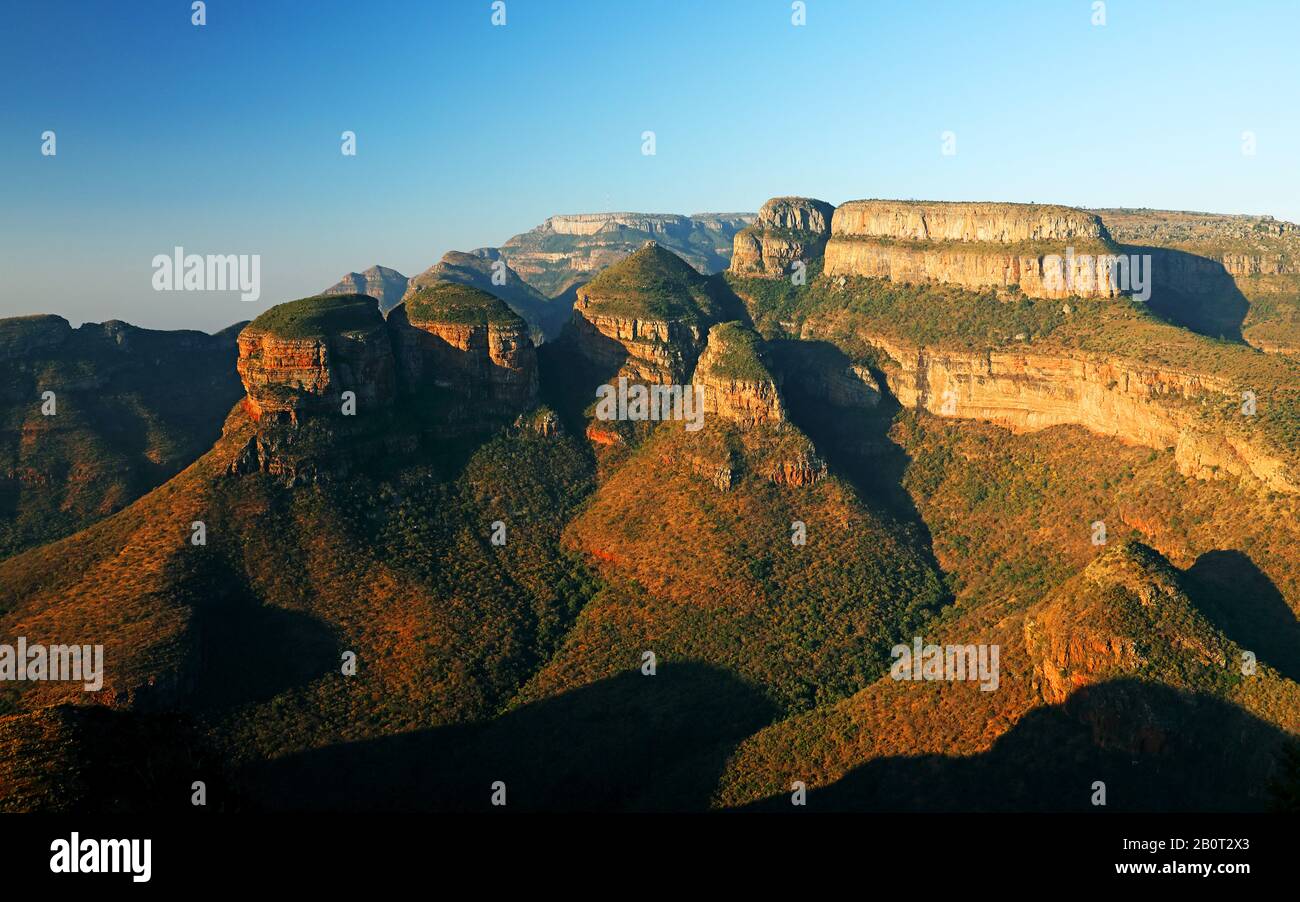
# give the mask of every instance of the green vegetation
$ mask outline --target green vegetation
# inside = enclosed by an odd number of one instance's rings
[[[600,273],[582,289],[597,312],[611,315],[683,321],[703,325],[718,318],[722,310],[715,286],[674,253],[651,243]]]
[[[467,325],[505,325],[522,326],[525,322],[498,297],[473,287],[457,283],[445,282],[422,288],[405,301],[407,317],[414,323],[427,322],[437,322]]]
[[[374,299],[367,295],[324,295],[283,303],[269,309],[255,319],[250,327],[281,337],[297,339],[317,338],[352,331],[370,330],[382,325],[383,321]]]
[[[711,372],[723,378],[754,382],[772,382],[773,378],[764,361],[764,354],[760,337],[752,330],[737,321],[732,321],[713,327],[710,331],[709,344],[721,348],[720,352],[711,358]]]

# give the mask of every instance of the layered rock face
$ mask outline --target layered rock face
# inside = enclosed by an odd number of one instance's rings
[[[255,421],[268,417],[275,421],[296,424],[306,414],[341,411],[344,391],[355,392],[357,407],[376,408],[391,406],[396,395],[396,372],[392,347],[377,307],[368,295],[350,295],[300,300],[274,308],[240,332],[237,369],[247,392],[246,406]]]
[[[388,322],[405,384],[413,389],[430,384],[449,389],[493,411],[519,410],[536,402],[538,385],[536,352],[524,320],[512,313],[500,299],[470,287],[454,284],[437,284],[418,291],[391,313]]]
[[[688,380],[703,346],[708,325],[720,317],[708,282],[677,256],[652,241],[578,290],[569,330],[570,338],[579,354],[608,377],[625,376],[632,382],[682,384]]]
[[[1220,264],[1231,276],[1300,273],[1300,225],[1277,220],[1270,216],[1230,215],[1160,210],[1102,209],[1093,211],[1100,216],[1113,239],[1123,244],[1149,248],[1164,248],[1180,250]]]
[[[850,201],[835,209],[832,231],[837,236],[941,242],[946,241],[1011,243],[1033,241],[1059,241],[1101,239],[1105,234],[1101,221],[1095,214],[1065,206],[1004,203],[920,202],[879,200]]]
[[[984,420],[1018,431],[1032,431],[1064,424],[1080,425],[1099,433],[1157,449],[1174,448],[1181,472],[1200,479],[1250,476],[1276,491],[1298,492],[1300,485],[1281,459],[1202,422],[1196,414],[1203,398],[1217,401],[1234,397],[1232,385],[1225,379],[1078,352],[978,351],[931,350],[877,336],[870,338],[897,366],[890,374],[890,387],[903,405],[923,408],[936,415]]]
[[[737,275],[776,278],[788,273],[796,261],[807,263],[822,254],[829,236],[834,206],[822,201],[795,197],[779,197],[768,200],[760,210],[756,223],[736,234],[729,271]]]
[[[321,296],[279,305],[254,321],[240,334],[238,367],[247,395],[242,407],[257,427],[228,464],[229,473],[263,472],[295,483],[345,475],[359,465],[409,453],[418,446],[417,428],[428,430],[430,423],[407,422],[393,413],[398,402],[436,411],[432,429],[439,437],[475,432],[531,407],[537,396],[536,353],[524,322],[495,297],[461,285],[446,283],[421,290],[394,310],[385,323],[370,296]],[[232,418],[227,431],[240,427]]]
[[[884,244],[861,240],[832,238],[826,248],[826,271],[828,275],[847,275],[888,279],[911,284],[930,282],[953,284],[974,290],[1018,287],[1026,296],[1037,298],[1116,297],[1122,292],[1111,267],[1097,264],[1093,256],[1067,256],[1063,248],[1060,254],[1025,254],[984,250],[980,251],[945,245],[934,248],[913,244]]]
[[[377,300],[381,312],[386,314],[401,301],[408,288],[409,279],[395,270],[382,266],[374,266],[361,273],[348,273],[339,282],[322,292],[323,295],[351,295],[356,294],[367,295]]]
[[[698,362],[692,381],[703,388],[705,418],[718,417],[745,427],[762,426],[779,426],[785,423],[786,417],[775,380],[762,360],[759,335],[738,323],[732,322],[717,325],[710,329],[706,347]]]
[[[0,319],[0,557],[65,536],[122,508],[192,463],[219,437],[222,422],[243,393],[235,370],[237,326],[214,335],[193,331],[154,331],[120,322],[85,323],[75,329],[63,317],[44,315]]]
[[[1060,206],[980,203],[930,203],[870,200],[849,202],[834,210],[831,236],[825,248],[826,275],[884,278],[907,283],[940,282],[976,289],[1017,287],[1030,298],[1116,297],[1124,287],[1104,258],[1114,251],[1099,217],[1088,212]]]
[[[1166,319],[1205,334],[1245,341],[1268,352],[1300,355],[1300,226],[1265,216],[1226,215],[1173,211],[1113,209],[1097,211],[1116,240],[1124,244],[1127,252],[1150,256],[1153,288],[1152,306]]]
[[[637,382],[661,384],[680,384],[686,381],[704,343],[704,330],[699,324],[680,321],[607,315],[599,312],[600,301],[584,294],[581,288],[571,324],[573,338],[588,361],[598,368]]]

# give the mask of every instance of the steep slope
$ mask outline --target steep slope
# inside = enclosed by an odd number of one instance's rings
[[[652,241],[580,288],[566,338],[576,354],[611,377],[617,374],[648,383],[684,383],[694,367],[710,325],[734,313],[721,286],[698,274],[678,256]]]
[[[1152,307],[1171,321],[1207,334],[1244,340],[1264,351],[1300,354],[1300,226],[1265,216],[1229,215],[1160,210],[1110,209],[1093,211],[1101,216],[1112,236],[1130,252],[1151,256],[1153,291]]]
[[[1300,491],[1294,472],[1300,448],[1300,369],[1290,360],[1231,343],[1213,341],[1162,322],[1142,305],[1127,299],[1060,301],[1024,298],[1010,301],[949,286],[899,285],[876,279],[815,276],[804,286],[727,275],[732,288],[745,299],[764,334],[830,341],[858,362],[881,368],[899,401],[945,416],[981,419],[1024,430],[1071,422],[1153,448],[1176,447],[1183,472],[1202,478],[1246,478],[1277,492]]]
[[[1029,611],[984,626],[957,618],[924,639],[929,644],[996,645],[1001,649],[999,687],[988,692],[972,681],[936,680],[920,682],[887,677],[840,704],[789,719],[748,739],[729,763],[716,802],[733,806],[771,797],[773,806],[787,805],[790,780],[804,780],[811,789],[810,807],[896,810],[958,808],[1091,810],[1095,779],[1107,783],[1108,806],[1125,810],[1255,808],[1266,805],[1265,786],[1283,740],[1300,729],[1300,686],[1266,666],[1242,673],[1242,650],[1199,613],[1170,564],[1145,545],[1125,544],[1109,549]],[[1209,766],[1216,761],[1216,781],[1187,781],[1185,767]]]
[[[737,233],[729,271],[738,275],[751,275],[777,278],[790,272],[795,262],[807,263],[821,256],[830,235],[834,206],[822,201],[796,197],[778,197],[769,200],[761,207],[755,224]]]
[[[376,265],[360,273],[348,273],[337,283],[321,293],[323,295],[367,295],[377,300],[380,311],[385,314],[398,304],[406,292],[410,281],[407,277],[390,268]]]
[[[498,297],[529,324],[536,343],[556,336],[567,320],[570,307],[560,300],[551,301],[526,282],[510,267],[496,248],[480,248],[468,253],[453,251],[446,253],[440,262],[411,280],[405,296],[409,297],[417,291],[441,282],[451,282],[475,288]]]
[[[117,321],[74,328],[57,315],[0,319],[0,558],[36,544],[64,536],[118,510],[180,470],[207,449],[220,433],[220,424],[241,393],[235,367],[237,326],[214,335],[191,331],[167,332],[140,329]]]
[[[129,507],[73,536],[0,563],[0,639],[105,644],[104,689],[94,694],[68,682],[5,682],[0,700],[0,732],[20,740],[0,757],[4,772],[16,769],[49,731],[25,724],[53,704],[108,704],[124,711],[121,729],[72,734],[102,745],[77,757],[112,756],[144,766],[141,751],[124,744],[150,711],[176,712],[200,731],[203,746],[228,764],[235,784],[250,779],[244,765],[318,746],[491,716],[551,652],[591,589],[585,569],[558,546],[561,528],[591,485],[591,461],[544,410],[533,409],[527,392],[503,395],[455,355],[488,356],[490,341],[461,350],[401,343],[402,354],[393,353],[389,329],[368,297],[309,298],[270,310],[244,330],[240,364],[249,398],[232,412],[216,445],[183,472]],[[454,326],[473,336],[500,324],[531,354],[522,323],[499,300],[451,285],[460,301],[420,298],[409,330],[455,342]],[[449,391],[493,398],[471,434],[429,412],[429,395],[408,367]],[[63,790],[97,797],[107,786],[80,787],[69,772],[6,806],[51,808]],[[332,396],[355,390],[358,403],[350,415]]]
[[[863,200],[846,202],[835,210],[825,254],[826,275],[885,278],[904,283],[946,282],[973,289],[1015,289],[1031,298],[1114,297],[1129,286],[1114,283],[1111,269],[1094,263],[1096,257],[1119,252],[1098,217],[1085,211],[1060,206],[1025,204]]]
[[[599,458],[599,483],[594,495],[565,530],[565,544],[592,563],[606,587],[584,608],[563,646],[522,692],[515,704],[538,704],[641,666],[646,651],[666,665],[698,664],[736,675],[778,711],[802,710],[849,694],[879,673],[874,657],[881,644],[940,605],[946,595],[918,533],[864,502],[851,485],[832,473],[807,436],[789,422],[766,344],[739,321],[715,325],[702,336],[700,308],[689,291],[704,286],[661,248],[648,247],[587,285],[594,297],[574,313],[643,326],[653,313],[662,335],[642,346],[631,329],[610,330],[626,356],[622,369],[650,382],[680,379],[701,338],[707,341],[690,376],[705,405],[702,423],[589,423],[587,431]],[[688,319],[691,329],[664,330],[677,317]],[[592,383],[573,390],[591,399]]]
[[[718,417],[741,426],[780,426],[787,418],[778,391],[777,381],[768,367],[765,350],[757,333],[735,321],[713,326],[708,333],[706,349],[699,359],[691,381],[703,389],[703,408],[705,417]]]

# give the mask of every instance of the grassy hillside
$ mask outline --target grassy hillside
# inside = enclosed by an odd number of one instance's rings
[[[140,329],[122,323],[88,324],[74,330],[58,316],[0,320],[0,558],[71,533],[118,510],[171,477],[209,448],[219,435],[221,423],[242,392],[235,368],[237,325],[213,336],[197,332],[165,332]],[[53,392],[53,416],[44,415],[45,392]]]

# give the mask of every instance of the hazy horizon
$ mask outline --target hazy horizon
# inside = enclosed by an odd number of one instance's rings
[[[1300,156],[1300,125],[1288,113],[1300,84],[1300,66],[1286,44],[1292,29],[1253,30],[1261,12],[1300,24],[1300,10],[1279,3],[1106,3],[1106,24],[1094,26],[1089,0],[1059,0],[1024,9],[1002,2],[866,8],[854,3],[808,0],[806,25],[793,26],[789,1],[646,7],[508,0],[506,25],[493,26],[491,3],[324,2],[306,10],[230,0],[208,3],[206,25],[191,25],[190,4],[148,0],[110,13],[57,1],[0,13],[14,50],[1,64],[0,159],[8,176],[0,206],[0,316],[56,312],[74,323],[120,319],[146,327],[219,329],[378,264],[414,276],[449,251],[495,246],[557,214],[623,211],[650,213],[753,212],[770,196],[795,193],[836,203],[866,197],[1030,202],[1262,215],[1300,221],[1294,172]],[[234,292],[154,292],[151,260],[178,246],[193,254],[260,254],[262,296],[246,304]],[[356,156],[339,151],[343,131],[356,133]],[[41,155],[44,131],[57,135],[57,155]],[[646,130],[655,132],[655,155],[641,153]],[[955,154],[940,151],[945,131],[954,134]],[[1243,152],[1245,132],[1254,135],[1254,155]]]

